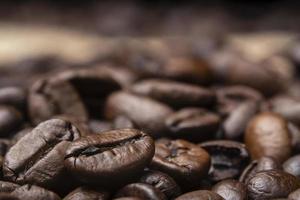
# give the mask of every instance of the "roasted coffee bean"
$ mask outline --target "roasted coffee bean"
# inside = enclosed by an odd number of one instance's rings
[[[245,136],[245,143],[251,155],[252,159],[258,159],[264,156],[268,156],[272,157],[276,159],[280,162],[282,162],[287,159],[290,155],[292,150],[291,141],[288,128],[287,123],[282,117],[278,115],[273,113],[269,113],[265,112],[258,115],[253,118],[248,124]]]
[[[73,142],[66,151],[65,165],[72,173],[76,177],[82,182],[90,184],[100,184],[106,187],[110,186],[114,186],[128,181],[141,172],[148,164],[151,160],[154,154],[154,143],[150,136],[140,131],[133,129],[119,129],[86,136],[79,139]],[[107,182],[108,179],[112,181]]]
[[[300,189],[298,189],[294,191],[288,195],[288,200],[299,200],[300,198]]]
[[[27,95],[25,90],[21,88],[17,87],[3,87],[5,88],[0,88],[0,104],[5,105],[13,106],[19,110],[24,111],[26,105]]]
[[[5,192],[9,193],[13,191],[17,188],[20,187],[19,185],[11,182],[4,181],[0,181],[0,193],[4,193]]]
[[[71,83],[78,93],[83,101],[89,112],[93,116],[101,116],[102,111],[105,99],[108,95],[114,91],[118,90],[122,87],[111,77],[111,74],[104,71],[93,69],[81,69],[79,70],[71,70],[63,72],[58,74],[57,79]],[[101,86],[101,89],[98,87]]]
[[[300,155],[295,155],[297,156],[294,156],[285,161],[282,166],[283,166],[283,170],[286,172],[291,174],[299,178],[300,178]]]
[[[135,125],[134,124],[128,117],[124,116],[119,116],[115,118],[113,122],[113,125],[115,129],[130,128],[135,128]]]
[[[199,185],[201,179],[207,175],[210,165],[210,157],[208,153],[203,149],[192,143],[188,142],[184,140],[176,140],[162,139],[155,142],[155,155],[150,166],[150,168],[161,171],[169,175],[176,180],[176,182],[182,186],[189,187],[195,187]]]
[[[224,198],[226,200],[247,200],[247,190],[246,185],[236,180],[232,179],[227,179],[229,180],[225,180],[218,183],[212,188],[212,191],[218,194]]]
[[[258,108],[258,103],[253,101],[247,101],[243,103],[242,103],[235,108],[229,115],[225,120],[223,124],[224,136],[227,139],[237,140],[242,138],[248,123],[256,113],[258,111],[259,107]]]
[[[249,159],[249,155],[247,150],[244,144],[237,142],[226,140],[218,140],[214,141],[210,141],[199,144],[203,148],[210,154],[212,163],[210,171],[209,176],[212,181],[218,181],[230,178],[234,178],[238,177],[244,168],[248,163]]]
[[[11,194],[14,196],[19,198],[23,200],[46,200],[44,199],[51,200],[59,200],[61,199],[58,195],[51,191],[44,189],[44,188],[33,185],[27,185],[29,184],[16,188]]]
[[[188,84],[178,82],[159,79],[150,79],[148,80],[142,81],[135,84],[131,87],[130,91],[138,95],[150,97],[158,101],[163,102],[171,106],[176,108],[180,108],[190,106],[205,106],[203,107],[212,106],[216,101],[216,95],[211,91],[207,89],[203,88],[199,86]]]
[[[154,187],[151,185],[143,183],[133,183],[128,185],[127,185],[117,192],[116,197],[137,197],[142,199],[153,200],[167,200],[166,196],[158,189]]]
[[[65,198],[64,196],[64,200],[108,200],[109,198],[109,193],[105,191],[90,189],[92,188],[80,187],[69,193]]]
[[[281,166],[279,162],[278,164],[278,161],[270,157],[263,157],[258,160],[255,160],[250,163],[244,170],[239,179],[241,182],[246,183],[247,183],[249,179],[253,177],[256,173],[263,171],[277,169],[281,169]]]
[[[29,133],[24,136],[13,146],[10,149],[5,156],[3,168],[4,177],[8,180],[22,184],[27,183],[34,184],[49,188],[59,187],[60,182],[64,175],[64,157],[66,149],[71,142],[72,141],[78,139],[80,136],[78,129],[69,122],[59,119],[51,119],[40,124]]]
[[[219,113],[223,116],[227,116],[236,109],[239,105],[240,104],[244,102],[251,101],[258,103],[262,101],[263,100],[263,96],[257,91],[251,88],[245,86],[241,86],[237,85],[238,86],[231,86],[216,88],[217,100],[218,100],[217,109]]]
[[[173,178],[166,174],[158,171],[146,171],[141,177],[139,180],[140,182],[152,185],[153,186],[163,192],[165,196],[169,199],[173,199],[181,194],[181,190],[180,188],[174,180]]]
[[[13,145],[19,141],[19,139],[20,139],[28,133],[30,133],[33,129],[32,127],[29,127],[22,129],[15,134],[13,136],[11,139],[11,145]]]
[[[121,115],[128,117],[135,124],[141,129],[146,132],[155,137],[165,133],[166,129],[164,122],[164,120],[173,112],[169,107],[165,105],[150,99],[146,97],[141,97],[124,92],[118,92],[113,94],[108,98],[106,106],[106,117],[109,119],[113,119]]]
[[[17,131],[20,127],[23,121],[23,118],[21,113],[12,107],[8,106],[0,106],[0,137],[5,137],[10,135]]]
[[[300,180],[296,177],[285,172],[280,170],[267,170],[269,171],[264,171],[256,173],[248,182],[247,185],[248,194],[250,199],[257,200],[255,199],[265,200],[275,198],[283,198],[287,197],[290,193],[300,187]]]
[[[181,138],[189,140],[193,142],[198,142],[213,138],[218,131],[221,120],[219,116],[206,110],[198,108],[185,108],[169,116],[166,120],[165,124],[168,129],[171,136],[177,138]]]
[[[37,124],[45,120],[51,119],[54,115],[62,115],[60,114],[75,116],[87,121],[88,115],[84,105],[75,89],[71,84],[67,82],[50,79],[41,79],[33,84],[30,90],[28,100],[29,114],[31,119],[34,124]]]
[[[107,121],[98,120],[94,119],[90,120],[89,120],[88,124],[89,130],[91,133],[98,133],[106,131],[114,129],[113,128],[113,124]]]
[[[198,191],[193,191],[182,195],[176,198],[175,200],[224,200],[220,195],[214,192],[206,190],[196,190]]]

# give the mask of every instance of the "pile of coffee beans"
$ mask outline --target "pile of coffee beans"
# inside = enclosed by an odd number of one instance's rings
[[[44,72],[42,68],[29,67],[25,70],[33,76],[25,77],[19,74],[18,84],[6,85],[0,81],[0,200],[13,200],[159,200],[273,200],[278,199],[300,200],[300,86],[298,76],[299,58],[292,47],[263,59],[251,59],[235,49],[216,46],[199,50],[184,48],[179,51],[154,42],[149,48],[138,46],[127,47],[126,51],[117,51],[104,61],[70,67],[62,67]],[[10,69],[17,74],[18,66]]]

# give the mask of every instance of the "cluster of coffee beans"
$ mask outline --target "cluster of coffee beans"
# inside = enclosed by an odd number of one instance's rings
[[[106,200],[110,199],[121,200],[245,200],[300,199],[300,85],[297,79],[297,67],[300,63],[300,59],[290,53],[275,55],[259,61],[254,61],[235,51],[209,52],[196,54],[190,53],[182,54],[166,53],[166,49],[159,45],[153,51],[137,48],[112,55],[109,62],[83,67],[61,68],[39,76],[34,75],[34,81],[24,81],[33,77],[23,77],[18,81],[25,85],[0,87],[0,199],[23,200]],[[29,68],[27,72],[36,68]]]

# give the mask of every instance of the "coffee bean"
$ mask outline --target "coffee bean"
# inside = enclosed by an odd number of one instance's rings
[[[252,159],[258,159],[264,156],[270,156],[276,159],[280,162],[282,162],[290,156],[291,152],[291,141],[288,128],[287,123],[282,117],[276,114],[272,113],[261,113],[253,118],[248,124],[245,136],[245,142],[248,149],[251,155]]]
[[[13,145],[19,141],[22,137],[26,135],[26,134],[31,132],[33,128],[32,127],[29,127],[22,129],[15,134],[13,136],[11,139],[11,145]]]
[[[106,187],[123,183],[129,181],[143,170],[152,159],[154,152],[154,144],[152,139],[146,134],[140,131],[133,129],[119,129],[86,136],[74,141],[68,148],[66,152],[65,165],[72,173],[76,177],[83,182],[90,184],[100,184]],[[106,182],[108,177],[112,181]]]
[[[22,184],[27,183],[39,185],[49,188],[58,187],[64,175],[64,166],[63,164],[65,151],[71,141],[78,139],[80,135],[77,128],[70,123],[59,119],[51,119],[40,124],[29,133],[24,136],[13,146],[10,149],[5,156],[3,168],[4,177],[8,180]]]
[[[33,185],[27,185],[29,184],[16,188],[11,194],[14,196],[19,198],[23,200],[46,200],[44,199],[51,200],[59,200],[61,199],[58,195],[53,192],[37,186]]]
[[[224,200],[221,196],[214,192],[206,190],[196,190],[198,191],[193,191],[182,195],[176,198],[175,200]]]
[[[21,200],[19,198],[12,195],[8,193],[0,193],[0,199],[3,200]]]
[[[246,183],[247,183],[249,179],[253,177],[256,173],[263,171],[277,169],[281,169],[281,166],[279,162],[271,157],[263,157],[258,160],[255,160],[250,163],[244,170],[239,179],[241,182]]]
[[[108,98],[106,106],[106,117],[109,119],[117,118],[115,117],[122,115],[128,117],[135,124],[141,129],[146,132],[153,136],[158,136],[164,133],[166,129],[164,122],[164,120],[173,112],[169,107],[165,105],[145,97],[141,97],[124,92],[118,92],[113,94]]]
[[[153,200],[165,200],[167,199],[165,195],[158,189],[154,187],[151,185],[143,183],[134,183],[127,185],[117,192],[116,197],[137,197],[142,199]]]
[[[299,200],[300,196],[300,189],[298,189],[294,191],[288,195],[288,199],[291,200]]]
[[[51,119],[53,116],[62,114],[74,116],[82,118],[83,120],[87,120],[88,116],[85,107],[80,98],[74,87],[70,83],[62,81],[59,81],[51,79],[41,79],[34,83],[30,90],[28,100],[29,106],[28,104],[29,114],[31,119],[34,124],[37,124],[45,120]]]
[[[13,106],[19,110],[24,111],[26,104],[27,99],[27,95],[25,90],[19,87],[3,87],[5,88],[0,88],[0,104],[5,105]]]
[[[9,193],[13,191],[17,188],[20,187],[19,185],[11,182],[4,181],[0,181],[0,193],[5,193],[3,192]]]
[[[136,126],[128,117],[124,116],[119,116],[115,118],[113,124],[113,125],[115,129],[130,128],[136,128]]]
[[[6,106],[0,106],[0,137],[5,137],[10,135],[17,131],[20,127],[23,121],[23,118],[21,113],[12,107]]]
[[[143,81],[134,84],[129,90],[136,94],[149,97],[165,103],[171,106],[176,108],[180,108],[190,106],[212,106],[216,102],[216,98],[215,94],[211,91],[207,89],[203,88],[199,86],[188,84],[178,82],[159,79],[151,79]]]
[[[90,120],[89,120],[88,124],[89,130],[91,133],[98,133],[106,131],[114,129],[113,128],[113,124],[107,121],[98,120],[94,119]]]
[[[247,190],[246,186],[242,183],[236,180],[232,179],[227,179],[229,180],[225,180],[218,183],[212,188],[212,191],[220,195],[221,196],[226,200],[247,200]]]
[[[181,194],[181,190],[180,188],[174,180],[173,178],[166,174],[158,171],[146,171],[141,177],[139,181],[142,183],[145,183],[153,186],[163,192],[165,196],[169,199],[173,199]]]
[[[256,173],[248,182],[247,185],[248,194],[250,199],[259,199],[263,200],[275,198],[282,198],[286,197],[293,191],[300,187],[300,183],[299,179],[294,176],[280,170],[267,170],[269,171],[264,171]]]
[[[253,101],[247,101],[243,103],[242,103],[235,108],[229,115],[225,121],[223,123],[224,134],[225,138],[234,140],[241,139],[244,133],[248,123],[256,113],[258,110],[258,103],[257,103]]]
[[[283,166],[283,170],[286,172],[291,174],[299,178],[300,178],[300,155],[295,155],[297,156],[294,156],[285,161],[282,166]]]
[[[194,142],[198,142],[213,138],[218,131],[221,120],[219,116],[206,110],[198,108],[185,108],[171,115],[167,118],[165,123],[170,133],[170,136],[177,138],[181,138],[189,140]]]
[[[114,91],[118,90],[122,87],[111,77],[111,74],[104,71],[93,69],[81,69],[79,70],[71,70],[60,73],[58,75],[56,78],[61,81],[65,81],[71,83],[78,93],[83,101],[89,112],[93,116],[101,116],[102,111],[105,99],[108,95]],[[101,89],[98,87],[101,86]]]
[[[214,141],[210,141],[202,143],[199,145],[203,148],[210,154],[212,163],[210,171],[209,176],[212,181],[218,181],[230,178],[235,178],[240,175],[240,174],[244,168],[248,163],[249,159],[249,155],[247,150],[244,144],[237,142],[226,140],[216,140]]]
[[[176,182],[182,186],[189,187],[195,187],[199,185],[201,179],[207,175],[210,165],[210,157],[208,153],[203,149],[192,143],[188,142],[184,140],[176,140],[162,139],[155,142],[155,154],[151,164],[150,168],[158,170],[163,172],[169,175],[176,180]]]
[[[109,198],[109,193],[105,191],[94,190],[94,189],[84,187],[81,187],[77,188],[66,196],[65,198],[64,196],[64,200],[84,200],[88,199],[93,200],[108,200]]]
[[[227,116],[237,108],[241,103],[250,101],[258,103],[262,101],[263,100],[263,96],[257,91],[251,88],[245,86],[241,86],[237,85],[238,86],[232,86],[222,87],[216,88],[217,99],[218,103],[216,108],[221,115],[226,116]]]

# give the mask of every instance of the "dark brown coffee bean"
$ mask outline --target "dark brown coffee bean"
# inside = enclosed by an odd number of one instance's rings
[[[155,155],[150,166],[152,168],[166,173],[176,180],[176,182],[182,186],[191,187],[197,186],[200,184],[200,180],[207,175],[210,165],[210,157],[208,153],[203,149],[192,143],[188,142],[184,140],[176,140],[162,139],[155,142]]]
[[[283,166],[283,170],[286,172],[291,174],[299,178],[300,178],[300,155],[296,155],[298,156],[294,156],[285,161],[282,166]]]
[[[228,179],[220,182],[213,187],[212,190],[214,192],[220,195],[221,196],[226,200],[247,200],[247,190],[246,186],[242,183],[236,180],[232,179]]]
[[[225,138],[235,140],[240,139],[242,138],[248,123],[256,113],[258,110],[258,103],[253,101],[247,101],[239,105],[232,111],[224,122],[223,125],[224,134]]]
[[[83,101],[89,112],[93,116],[101,116],[102,111],[105,99],[108,95],[114,91],[118,90],[122,87],[112,78],[110,73],[103,71],[95,69],[81,69],[79,70],[71,70],[63,72],[58,74],[57,79],[71,83],[78,93]],[[101,89],[98,87],[101,86]]]
[[[221,120],[219,116],[206,110],[198,108],[185,108],[171,115],[167,118],[165,123],[170,133],[170,136],[177,138],[181,138],[189,140],[193,142],[198,142],[213,138],[218,131]]]
[[[142,199],[153,200],[167,200],[166,196],[158,189],[154,187],[151,185],[143,183],[134,183],[127,185],[117,192],[117,193],[116,197],[137,197]]]
[[[256,173],[263,171],[277,169],[281,169],[281,166],[279,162],[278,164],[278,161],[270,157],[263,157],[258,160],[255,160],[250,163],[244,170],[239,179],[241,181],[239,182],[247,183],[249,179],[253,177]]]
[[[202,87],[178,82],[170,81],[159,79],[151,79],[143,81],[134,84],[130,90],[135,94],[149,97],[165,103],[173,107],[178,108],[190,106],[212,106],[216,101],[216,95],[211,91]]]
[[[12,107],[8,106],[0,106],[0,137],[5,137],[10,135],[17,131],[20,127],[23,121],[23,118],[21,113]]]
[[[213,181],[218,181],[230,178],[234,178],[238,177],[244,168],[248,163],[250,157],[248,152],[244,144],[237,142],[226,140],[218,140],[214,141],[210,141],[199,144],[203,148],[210,154],[212,162],[211,168],[209,174],[210,179]]]
[[[153,186],[163,192],[165,196],[169,199],[173,199],[181,194],[181,190],[180,188],[174,180],[173,178],[166,174],[158,171],[146,171],[141,177],[139,180],[140,182],[152,185]]]
[[[220,87],[216,89],[217,98],[218,102],[217,109],[220,114],[224,116],[227,116],[237,108],[241,103],[250,101],[258,103],[259,102],[263,100],[263,96],[257,91],[251,88],[245,86],[241,86],[237,85],[238,86],[234,86]]]
[[[3,168],[4,177],[8,180],[22,184],[27,183],[39,185],[50,188],[58,186],[64,174],[64,157],[66,149],[71,142],[72,141],[78,139],[80,136],[78,129],[69,122],[59,119],[53,119],[44,122],[39,125],[29,133],[24,136],[13,146],[10,149],[5,156]]]
[[[280,162],[282,162],[287,159],[290,155],[292,150],[291,141],[288,128],[287,123],[282,117],[276,114],[272,113],[261,113],[253,118],[248,125],[245,136],[245,142],[248,149],[251,155],[252,159],[258,159],[264,156],[268,156],[272,157],[276,159]]]
[[[59,200],[61,199],[58,195],[53,192],[37,186],[33,185],[24,185],[14,190],[11,194],[14,196],[19,198],[23,200],[46,200],[44,199],[51,200]]]
[[[83,187],[79,187],[70,193],[65,197],[64,196],[64,200],[108,200],[110,195],[109,194],[108,192],[99,190],[95,190],[90,188]]]
[[[93,184],[101,184],[106,187],[110,186],[114,186],[128,181],[141,172],[148,164],[151,160],[154,154],[154,142],[148,135],[140,131],[133,129],[121,129],[117,130],[112,130],[98,134],[88,135],[73,142],[66,151],[65,165],[72,173],[76,177],[84,183]],[[108,177],[111,181],[107,182]]]
[[[198,191],[193,191],[182,195],[176,198],[175,200],[224,200],[220,195],[214,192],[206,190],[196,190]]]
[[[29,114],[33,123],[37,124],[45,120],[51,119],[54,115],[61,115],[61,114],[74,116],[82,118],[83,120],[87,120],[88,116],[85,108],[78,94],[74,88],[71,84],[67,82],[50,79],[43,79],[36,82],[31,88],[29,94]]]
[[[0,89],[0,104],[12,106],[22,111],[24,111],[27,101],[27,95],[25,90],[21,88],[17,87],[5,87]]]
[[[5,193],[3,192],[9,193],[13,191],[17,188],[20,187],[19,185],[11,182],[4,181],[0,181],[0,193]]]
[[[11,139],[11,145],[14,145],[18,141],[24,136],[28,133],[30,133],[33,129],[32,127],[28,127],[23,129],[22,129],[15,134],[13,136]]]
[[[300,189],[298,189],[294,191],[288,195],[288,200],[299,200],[300,198]]]
[[[257,199],[264,200],[275,198],[282,198],[286,197],[293,191],[300,187],[300,183],[299,179],[294,176],[280,170],[268,170],[270,171],[265,171],[259,172],[252,177],[247,184],[247,187],[249,198],[255,200]]]
[[[164,122],[164,120],[173,112],[169,107],[165,105],[145,97],[141,97],[124,92],[118,92],[113,94],[108,98],[106,106],[106,117],[109,119],[113,119],[121,115],[128,117],[135,124],[141,129],[153,136],[158,136],[161,134],[165,133],[166,128]]]

